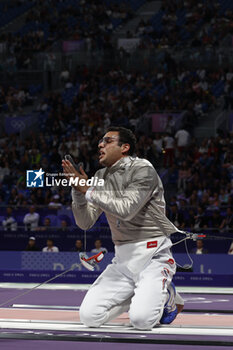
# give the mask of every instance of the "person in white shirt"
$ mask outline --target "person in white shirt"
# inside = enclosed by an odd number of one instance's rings
[[[181,129],[176,132],[175,137],[177,144],[177,148],[178,146],[179,153],[181,153],[185,150],[189,143],[190,138],[190,134],[185,129]]]
[[[29,213],[25,215],[23,221],[25,225],[25,230],[28,231],[32,231],[38,228],[38,225],[40,216],[39,214],[35,212],[35,207],[33,206],[31,206],[29,210]]]
[[[68,69],[66,68],[61,72],[60,76],[60,80],[63,82],[67,82],[69,80],[70,74]]]
[[[54,243],[52,239],[47,239],[47,246],[42,249],[42,252],[59,252],[59,251],[58,247],[54,246]]]
[[[231,68],[226,74],[226,79],[228,82],[232,80],[233,77],[233,73]]]
[[[154,138],[153,143],[156,147],[156,150],[159,154],[162,153],[163,144],[163,140],[160,134],[158,132],[155,136],[155,140]]]
[[[167,122],[166,121],[165,131],[168,133],[173,134],[175,127],[175,121],[172,115],[168,115]]]
[[[202,240],[197,240],[196,243],[196,248],[192,249],[191,253],[194,254],[200,255],[201,254],[207,254],[208,252],[208,250],[204,248],[204,245]]]
[[[8,231],[6,230],[12,231],[16,231],[17,229],[17,223],[15,219],[12,215],[12,208],[10,207],[9,206],[6,210],[7,214],[5,218],[2,222],[3,228],[4,226],[4,231]]]
[[[96,253],[102,252],[106,253],[108,252],[106,248],[102,247],[102,243],[100,239],[96,239],[94,243],[95,247],[95,248],[91,250],[91,252]]]
[[[60,197],[58,194],[55,194],[53,197],[53,198],[49,204],[48,204],[50,208],[59,209],[63,208],[62,207],[62,205],[59,201]]]
[[[167,134],[164,138],[163,138],[165,154],[164,155],[164,167],[170,166],[170,168],[173,164],[174,160],[174,158],[175,142],[173,137],[168,133]]]

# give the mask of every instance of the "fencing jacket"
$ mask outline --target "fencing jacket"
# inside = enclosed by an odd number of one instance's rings
[[[96,221],[103,211],[105,212],[112,234],[112,239],[115,245],[122,245],[128,243],[141,242],[155,237],[168,236],[178,230],[165,215],[165,205],[163,185],[156,171],[150,162],[144,159],[128,157],[121,158],[121,159],[110,167],[98,170],[95,175],[99,179],[104,179],[104,186],[97,186],[89,188],[85,195],[72,188],[72,207],[75,220],[77,225],[84,230],[88,230]]]

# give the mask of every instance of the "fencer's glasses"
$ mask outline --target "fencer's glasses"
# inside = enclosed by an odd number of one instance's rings
[[[118,139],[120,137],[116,136],[108,137],[106,136],[99,140],[98,144],[104,143],[103,144],[105,145],[113,142],[113,141]]]

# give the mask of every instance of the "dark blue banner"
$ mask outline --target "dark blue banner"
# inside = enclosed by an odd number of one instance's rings
[[[0,270],[27,270],[34,271],[32,270],[51,271],[63,271],[73,266],[76,270],[83,271],[87,270],[81,265],[79,258],[79,253],[73,252],[61,252],[57,253],[37,252],[28,252],[0,251]],[[191,256],[193,263],[192,269],[193,273],[210,275],[215,274],[233,275],[233,256],[225,254],[211,255],[207,254],[199,255],[191,254]],[[178,266],[189,268],[190,261],[187,254],[174,254],[174,257]],[[97,265],[99,271],[103,271],[109,263],[110,264],[114,256],[114,253],[106,253],[103,260]],[[88,253],[89,255],[93,255],[93,253]]]
[[[0,251],[0,282],[33,282],[40,283],[73,266],[74,270],[57,279],[55,283],[92,283],[96,278],[111,262],[114,256],[114,253],[106,253],[103,260],[99,263],[96,272],[87,271],[80,262],[78,253],[69,253],[65,252],[55,253],[31,252],[24,252]],[[194,262],[191,272],[178,272],[174,277],[175,285],[211,286],[233,286],[233,256],[220,254],[216,255],[207,255],[190,255]],[[174,258],[178,264],[187,268],[190,262],[186,254],[174,254]],[[94,255],[90,253],[88,255]]]

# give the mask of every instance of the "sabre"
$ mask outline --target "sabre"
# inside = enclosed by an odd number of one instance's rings
[[[0,303],[0,307],[1,307],[21,297],[22,296],[26,295],[30,293],[34,290],[41,286],[42,286],[52,281],[61,276],[66,274],[67,273],[71,271],[76,267],[74,266],[72,266],[72,267],[53,277],[47,280],[46,281],[39,284],[30,289],[25,292],[21,293],[14,297],[7,300],[1,304]]]

